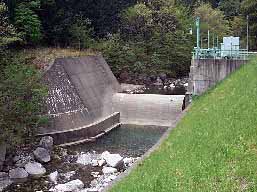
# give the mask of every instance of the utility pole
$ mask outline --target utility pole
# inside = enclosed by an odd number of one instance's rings
[[[200,19],[198,16],[196,19],[197,36],[197,60],[199,58],[200,46]]]
[[[249,51],[249,15],[247,15],[247,51]]]

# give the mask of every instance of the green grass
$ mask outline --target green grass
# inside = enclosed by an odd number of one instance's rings
[[[153,153],[127,177],[113,187],[112,192],[141,192],[194,191],[257,191],[257,58],[234,73],[216,87],[195,100],[191,108],[175,129],[171,133],[158,150]]]

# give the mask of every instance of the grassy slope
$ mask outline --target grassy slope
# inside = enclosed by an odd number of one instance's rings
[[[171,133],[168,139],[163,143],[161,147],[148,158],[135,170],[130,175],[115,186],[112,190],[114,192],[149,192],[154,191],[158,192],[177,191],[257,191],[257,58],[233,74],[214,89],[195,100],[187,115]]]

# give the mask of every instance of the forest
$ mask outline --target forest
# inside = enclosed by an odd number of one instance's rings
[[[188,75],[192,51],[195,44],[195,19],[198,15],[201,20],[201,28],[203,47],[206,43],[208,29],[216,37],[231,36],[240,36],[242,49],[246,47],[247,23],[249,24],[249,50],[257,50],[257,0],[251,0],[0,0],[0,140],[14,145],[24,142],[33,134],[33,130],[46,121],[39,116],[42,111],[42,99],[47,93],[47,89],[40,82],[42,71],[35,66],[30,58],[20,54],[23,50],[50,47],[72,48],[82,51],[90,50],[103,55],[117,77],[125,71],[132,76],[139,76],[140,74],[153,75],[164,73],[168,76],[176,78]]]

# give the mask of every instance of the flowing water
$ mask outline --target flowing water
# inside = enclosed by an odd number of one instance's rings
[[[90,151],[94,151],[97,153],[101,153],[105,151],[108,151],[112,153],[118,153],[124,156],[128,156],[137,157],[142,155],[156,143],[167,129],[167,127],[146,126],[130,125],[121,125],[121,127],[115,129],[102,137],[91,143],[86,143],[79,145],[70,147],[70,149],[87,152]]]

